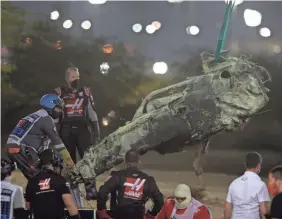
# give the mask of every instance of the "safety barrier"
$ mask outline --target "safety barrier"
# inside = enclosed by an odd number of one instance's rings
[[[98,219],[96,212],[98,210],[94,209],[79,209],[79,211],[81,219]],[[112,216],[112,213],[109,209],[107,210],[109,215]],[[67,212],[66,210],[66,214],[67,216]]]
[[[81,219],[98,219],[97,214],[96,216],[96,211],[98,210],[94,209],[79,209],[79,214],[80,212]],[[112,214],[110,210],[107,210],[109,215],[112,216]],[[33,216],[31,215],[30,214],[29,219],[33,219]],[[7,219],[3,217],[2,217],[3,215],[2,216],[1,214],[1,219]],[[66,212],[65,210],[66,215],[69,215],[68,214],[67,210]],[[66,217],[66,219],[67,219],[67,216]]]

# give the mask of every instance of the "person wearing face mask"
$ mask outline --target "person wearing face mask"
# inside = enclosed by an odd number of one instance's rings
[[[59,118],[62,113],[64,106],[64,102],[57,95],[53,94],[47,94],[42,97],[40,101],[41,109],[21,119],[16,126],[9,135],[6,146],[8,155],[11,160],[16,163],[18,167],[27,179],[28,179],[36,175],[39,171],[37,167],[38,155],[39,153],[48,147],[50,147],[50,140],[53,148],[59,153],[62,159],[66,165],[68,170],[70,171],[74,168],[74,164],[69,153],[58,134],[53,120]]]
[[[76,148],[81,158],[83,156],[85,151],[93,144],[97,144],[100,139],[100,131],[99,127],[98,118],[94,106],[94,100],[89,87],[83,86],[85,87],[79,87],[79,72],[77,68],[71,67],[66,70],[65,75],[65,79],[68,87],[59,87],[55,89],[56,94],[64,100],[65,104],[64,112],[63,116],[59,119],[58,123],[60,135],[70,154],[74,162],[76,163]],[[86,200],[96,199],[97,197],[96,183],[95,179],[91,179],[85,184],[86,194]]]
[[[271,204],[270,213],[267,218],[272,219],[282,219],[282,166],[280,165],[281,166],[277,166],[270,170],[268,177],[268,189],[270,194],[274,197]]]
[[[172,197],[167,198],[161,210],[158,214],[155,219],[211,219],[212,217],[207,207],[202,203],[192,197],[191,194],[190,187],[184,184],[179,184],[176,188],[174,192],[174,196]]]
[[[260,173],[262,161],[262,158],[260,154],[256,152],[251,152],[246,155],[245,160],[245,164],[246,170],[243,176],[239,177],[232,182],[229,187],[227,196],[224,207],[224,219],[259,219],[268,213],[269,209],[269,205],[270,199],[267,187],[265,183],[261,179],[258,174]]]
[[[1,184],[0,182],[1,190],[1,218],[10,219],[28,219],[28,214],[25,210],[25,204],[23,192],[23,188],[17,185],[11,183],[12,173],[16,168],[15,163],[11,162],[6,159],[1,159]]]

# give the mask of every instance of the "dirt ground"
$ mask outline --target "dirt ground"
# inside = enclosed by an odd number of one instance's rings
[[[142,163],[140,167],[141,169],[152,176],[154,176],[160,189],[165,196],[172,195],[173,190],[179,183],[183,183],[187,184],[193,188],[205,188],[205,196],[203,200],[210,209],[215,219],[223,219],[223,205],[227,190],[229,185],[232,180],[244,172],[243,160],[246,152],[232,150],[211,150],[206,157],[204,166],[205,172],[201,181],[197,178],[191,170],[192,159],[194,151],[189,149],[189,151],[175,154],[161,155],[151,152],[142,157]],[[263,156],[263,160],[264,170],[269,169],[281,159],[279,154],[267,151],[259,151]],[[24,187],[26,186],[26,181],[21,173],[17,172],[14,176],[13,182]],[[106,180],[110,173],[106,173],[98,177],[98,187]],[[91,208],[87,202],[85,202],[85,208]],[[94,207],[95,203],[91,201],[91,206]],[[119,169],[124,167],[122,165],[116,168]]]

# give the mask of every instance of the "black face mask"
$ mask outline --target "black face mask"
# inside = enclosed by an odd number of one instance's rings
[[[57,119],[61,116],[62,112],[59,112],[53,111],[51,116],[53,119]]]
[[[79,85],[79,79],[77,79],[73,81],[72,80],[71,84],[70,84],[73,89],[78,89]]]

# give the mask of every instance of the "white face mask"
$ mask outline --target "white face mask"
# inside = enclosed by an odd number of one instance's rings
[[[175,197],[182,197],[186,199],[182,201],[177,201],[179,200],[175,199],[175,207],[178,209],[184,209],[188,207],[190,203],[192,198],[191,196],[191,192],[189,186],[188,186],[184,184],[181,184],[176,187],[174,194]]]
[[[178,202],[175,198],[175,207],[178,209],[186,209],[190,203],[190,200],[186,198],[184,201],[180,202]]]

